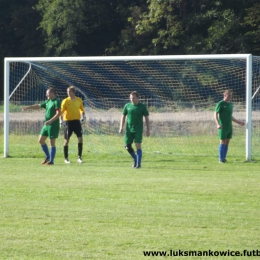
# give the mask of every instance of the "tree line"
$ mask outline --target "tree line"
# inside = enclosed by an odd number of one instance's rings
[[[260,43],[258,39],[260,34],[260,2],[256,0],[24,0],[0,0],[0,56],[2,61],[0,67],[0,79],[3,83],[3,57],[78,56],[119,55],[176,55],[199,54],[217,54],[250,53],[254,55],[260,55]],[[2,90],[0,98],[1,101],[4,95]]]

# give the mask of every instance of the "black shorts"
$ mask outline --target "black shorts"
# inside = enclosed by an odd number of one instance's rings
[[[70,121],[66,121],[66,129],[64,131],[64,139],[68,140],[71,136],[73,132],[75,133],[78,138],[81,137],[82,137],[82,129],[81,125],[80,120],[72,120]]]

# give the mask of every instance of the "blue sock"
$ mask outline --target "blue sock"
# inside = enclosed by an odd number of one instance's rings
[[[54,160],[56,152],[56,147],[51,147],[50,150],[50,162],[54,163]]]
[[[44,153],[47,159],[51,158],[50,157],[50,154],[49,153],[47,144],[45,142],[45,144],[41,146]]]
[[[226,159],[226,157],[228,149],[228,145],[224,145],[224,151],[223,158]]]
[[[135,152],[134,151],[131,153],[130,154],[134,160],[135,165],[136,164],[136,160],[137,160]]]
[[[137,149],[137,167],[141,167],[142,153],[142,149]]]
[[[223,144],[219,144],[219,150],[218,148],[219,152],[219,161],[223,161],[224,159],[224,145]]]

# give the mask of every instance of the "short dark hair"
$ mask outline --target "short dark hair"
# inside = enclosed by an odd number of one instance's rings
[[[51,88],[48,88],[49,92],[50,92],[56,95],[56,91],[53,87],[49,87]]]
[[[138,99],[140,97],[138,92],[136,91],[134,91],[129,94],[131,95],[135,95]]]

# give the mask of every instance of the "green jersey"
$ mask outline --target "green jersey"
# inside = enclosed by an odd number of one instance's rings
[[[145,105],[141,103],[139,103],[136,105],[135,105],[131,103],[127,103],[124,107],[123,111],[123,115],[127,115],[126,132],[130,132],[134,133],[135,132],[143,132],[143,116],[145,116],[145,117],[149,115],[148,111]]]
[[[219,113],[219,124],[222,125],[232,125],[232,121],[233,105],[231,102],[227,102],[223,100],[222,100],[217,103],[215,108],[215,112]]]
[[[61,103],[59,99],[56,98],[52,100],[50,99],[49,99],[44,102],[40,104],[41,107],[46,109],[45,116],[45,122],[49,120],[55,116],[56,114],[56,110],[61,108]],[[52,125],[59,125],[59,120],[55,120],[55,121],[50,124]]]

